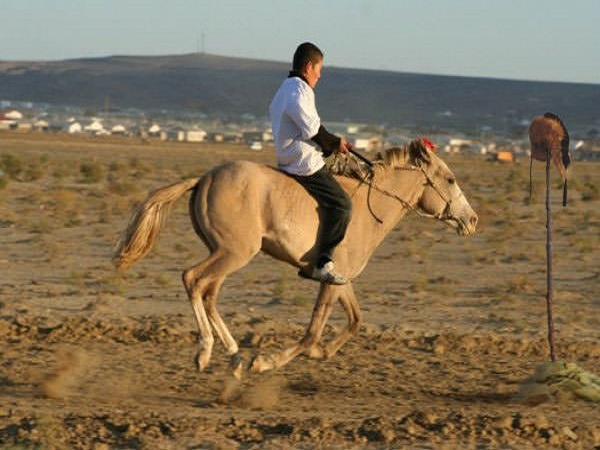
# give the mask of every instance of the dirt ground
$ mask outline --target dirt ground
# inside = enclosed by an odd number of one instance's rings
[[[111,251],[134,206],[152,189],[204,171],[223,161],[237,158],[273,163],[272,151],[254,152],[241,146],[166,143],[125,138],[94,138],[0,132],[0,156],[8,182],[0,189],[0,447],[92,449],[367,448],[600,448],[600,405],[567,397],[535,404],[522,402],[517,395],[520,384],[549,356],[546,338],[544,164],[534,164],[534,200],[528,202],[528,159],[504,166],[476,157],[443,155],[481,219],[477,235],[463,239],[436,221],[410,216],[402,221],[379,248],[354,287],[367,321],[358,334],[331,360],[321,361],[300,357],[278,372],[247,376],[239,383],[229,373],[226,352],[216,343],[211,366],[201,374],[192,365],[198,338],[194,318],[180,279],[181,271],[204,258],[207,252],[191,228],[185,199],[177,204],[154,252],[127,272],[118,272],[110,265]],[[596,374],[600,371],[600,165],[575,162],[570,175],[568,208],[560,207],[560,179],[553,173],[554,271],[557,356]],[[293,268],[262,255],[227,280],[218,305],[247,359],[285,347],[301,336],[317,292],[317,284],[297,277]],[[333,313],[325,340],[346,321],[340,309]]]

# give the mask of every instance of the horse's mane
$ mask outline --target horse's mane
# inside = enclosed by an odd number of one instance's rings
[[[374,159],[372,159],[373,166],[371,167],[351,154],[349,153],[337,153],[328,160],[327,165],[328,169],[335,175],[339,175],[363,181],[372,179],[376,170],[386,171],[407,165],[408,151],[410,145],[414,145],[416,140],[398,147],[390,148],[378,153]]]

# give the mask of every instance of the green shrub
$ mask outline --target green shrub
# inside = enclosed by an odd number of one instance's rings
[[[117,175],[116,172],[112,172],[107,176],[108,184],[108,188],[110,192],[121,196],[125,196],[135,192],[139,191],[139,187],[137,183],[132,182],[128,180],[126,175]]]
[[[586,183],[584,187],[584,190],[581,195],[581,200],[584,201],[592,201],[600,199],[600,191],[597,185],[590,183]]]
[[[13,179],[17,179],[23,170],[23,162],[16,156],[7,152],[6,154],[3,154],[0,160],[0,169],[9,177]]]
[[[24,171],[22,178],[25,181],[34,181],[40,179],[44,174],[44,170],[42,166],[38,163],[33,163],[27,167]]]
[[[97,162],[91,162],[87,163],[80,163],[80,172],[82,176],[82,182],[87,183],[96,183],[101,181],[103,177],[103,169],[101,164]]]
[[[151,168],[135,157],[129,160],[129,166],[132,171],[131,176],[135,178],[141,178],[150,172]]]
[[[116,161],[112,161],[109,165],[109,171],[112,172],[124,172],[125,170],[125,165],[120,162]]]

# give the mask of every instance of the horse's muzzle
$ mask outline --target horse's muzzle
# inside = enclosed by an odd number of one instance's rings
[[[478,217],[474,212],[466,222],[461,221],[458,231],[461,236],[467,236],[475,233],[477,227],[478,221]]]

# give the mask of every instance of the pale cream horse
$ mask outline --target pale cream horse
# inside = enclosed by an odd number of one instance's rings
[[[196,360],[197,367],[202,371],[209,363],[214,342],[213,329],[231,356],[231,366],[235,376],[240,377],[243,367],[237,344],[216,309],[216,303],[220,287],[228,275],[244,266],[260,251],[303,270],[313,261],[319,223],[319,215],[316,202],[294,179],[273,168],[246,161],[234,161],[214,168],[199,179],[190,179],[156,190],[136,209],[116,251],[114,261],[118,268],[128,267],[145,256],[151,249],[171,205],[188,191],[193,191],[190,201],[190,214],[194,228],[211,253],[203,262],[183,271],[183,282],[194,310],[201,338]],[[352,218],[345,238],[335,252],[336,268],[351,281],[362,272],[373,252],[402,217],[411,210],[447,223],[461,235],[469,235],[475,232],[478,219],[446,164],[425,146],[421,140],[415,140],[406,146],[387,150],[377,159],[368,179],[338,176],[338,180],[353,200]],[[278,353],[254,358],[250,365],[251,372],[260,372],[281,367],[303,352],[315,358],[330,358],[360,328],[362,316],[351,282],[341,286],[321,284],[310,322],[303,338],[294,345]],[[324,347],[319,344],[323,330],[336,300],[340,302],[348,317],[348,326]]]

